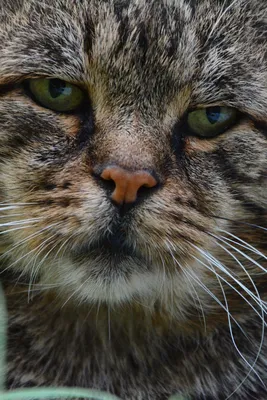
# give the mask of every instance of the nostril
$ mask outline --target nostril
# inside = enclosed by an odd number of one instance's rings
[[[92,173],[92,175],[98,184],[106,191],[110,194],[112,194],[116,187],[116,183],[111,179],[107,180],[102,178],[102,168],[100,171],[96,170],[95,169]]]
[[[101,179],[102,186],[103,184],[104,186],[107,190],[108,190],[112,192],[114,191],[116,187],[116,183],[113,180],[109,179],[111,180],[107,180]]]
[[[156,185],[152,187],[145,185],[141,186],[138,190],[137,192],[137,196],[139,199],[142,198],[149,196],[147,195],[153,192],[157,189],[158,189],[159,185],[158,182]]]

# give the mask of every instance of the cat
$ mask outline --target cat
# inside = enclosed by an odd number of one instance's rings
[[[266,260],[267,226],[267,143],[266,139],[267,87],[267,4],[264,0],[46,0],[0,0],[0,250],[1,280],[5,293],[9,319],[7,373],[7,389],[41,386],[94,388],[110,392],[125,400],[164,400],[177,393],[191,400],[251,399],[267,400],[267,349],[265,327],[267,292]]]

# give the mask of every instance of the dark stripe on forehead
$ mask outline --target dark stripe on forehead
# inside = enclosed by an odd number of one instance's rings
[[[129,20],[128,15],[125,15],[123,18],[121,14],[121,18],[118,17],[119,26],[118,29],[119,37],[119,41],[117,45],[116,49],[114,49],[115,54],[119,53],[123,48],[127,42],[129,35]]]
[[[114,4],[114,10],[115,16],[116,16],[118,21],[120,21],[123,17],[123,12],[129,8],[130,2],[131,1],[115,1]]]
[[[91,52],[94,38],[95,32],[94,25],[90,15],[87,12],[86,15],[84,17],[84,28],[85,32],[84,43],[84,51],[87,56],[89,56]]]
[[[149,46],[149,41],[147,36],[145,24],[143,23],[141,23],[139,27],[139,34],[138,43],[139,47],[142,52],[143,59],[143,63],[145,60],[145,56]]]

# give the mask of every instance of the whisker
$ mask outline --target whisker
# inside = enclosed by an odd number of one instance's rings
[[[25,215],[25,212],[24,214],[22,213],[17,213],[15,214],[10,214],[2,215],[1,214],[0,219],[5,218],[15,217]]]
[[[213,299],[223,308],[226,313],[228,313],[227,309],[217,297],[209,290],[207,286],[202,283],[198,277],[198,279],[202,284],[202,288],[203,286],[205,287],[205,291],[210,294]],[[208,267],[204,262],[204,266],[205,266],[216,275],[216,277],[225,282],[226,284],[234,289],[230,283],[226,280],[212,268]],[[231,318],[235,323],[246,338],[249,340],[249,338],[246,333],[241,326],[237,321],[232,315],[229,311],[229,314]],[[201,264],[203,264],[203,263],[199,258],[195,257],[194,257],[196,261],[197,261]],[[239,293],[237,290],[236,291]]]
[[[3,201],[5,202],[0,202],[0,206],[11,205],[30,205],[38,203],[36,202],[15,202]]]
[[[57,243],[49,250],[43,258],[38,264],[34,272],[35,265],[37,261],[38,256],[50,245],[51,238],[52,239],[57,236],[57,234],[53,234],[47,241],[43,242],[43,244],[34,257],[35,261],[32,267],[32,270],[30,276],[29,288],[28,295],[28,302],[30,299],[30,291],[31,287],[34,283],[42,264],[43,264],[45,260],[48,256],[53,250],[57,245]]]
[[[30,228],[34,225],[32,224],[30,225],[26,225],[26,226],[24,225],[20,227],[9,229],[4,231],[0,231],[0,235],[3,235],[8,233],[11,232],[19,230],[22,230],[28,228]]]
[[[260,298],[260,304],[262,301],[259,294],[257,287],[255,284],[255,283],[246,269],[237,257],[230,251],[224,246],[217,242],[217,245],[220,247],[236,261],[237,263],[246,274],[247,275],[255,290],[258,295],[259,300]],[[221,240],[221,238],[216,235],[213,236],[215,236],[217,240]],[[223,242],[226,243],[227,245],[227,242]],[[231,244],[230,246],[232,247]]]
[[[37,288],[37,286],[35,289],[35,283],[32,288],[31,287],[30,292],[34,292],[38,293],[51,290],[59,287],[59,285],[54,285],[41,287]],[[6,295],[9,296],[20,294],[27,294],[29,293],[29,289],[25,290],[17,290],[13,293],[11,292]],[[17,283],[20,285],[20,282]]]
[[[242,385],[252,371],[254,371],[257,376],[262,383],[264,386],[264,384],[261,379],[257,373],[254,369],[256,363],[259,357],[263,343],[265,326],[266,323],[265,322],[264,313],[262,304],[260,304],[261,312],[262,310],[262,315],[259,314],[257,310],[255,310],[253,306],[249,303],[248,303],[255,311],[262,321],[262,338],[261,342],[259,346],[259,350],[257,354],[256,358],[252,366],[249,367],[252,367],[240,385]],[[220,279],[221,279],[225,282],[230,286],[232,287],[232,285],[222,277],[221,278],[219,274]],[[234,290],[242,297],[243,297],[241,293],[239,292],[233,287]],[[216,276],[217,275],[216,271],[212,268],[213,274],[214,272]],[[241,327],[243,334],[247,337],[242,328]],[[200,260],[198,261],[202,263]],[[208,267],[207,267],[208,269],[210,268]]]
[[[218,229],[218,231],[222,232],[232,237],[238,241],[236,241],[232,240],[224,236],[221,236],[221,237],[230,242],[237,244],[243,248],[247,249],[265,259],[266,261],[267,259],[267,255],[266,257],[263,253],[253,246],[240,238],[229,232],[221,229]]]
[[[250,261],[255,265],[259,267],[260,269],[266,273],[267,273],[266,269],[260,264],[255,260],[239,249],[231,244],[227,241],[222,238],[223,237],[218,237],[217,235],[210,233],[210,235],[214,237],[218,241],[219,240],[224,243],[226,244],[240,254],[245,258]],[[265,259],[265,256],[264,257]]]
[[[23,244],[28,241],[32,238],[35,238],[39,236],[45,231],[46,231],[55,226],[58,226],[59,224],[60,223],[55,223],[45,227],[38,231],[30,235],[16,243],[17,244],[13,246],[7,251],[0,256],[0,260],[6,257],[6,255],[12,252],[17,248]],[[21,228],[14,228],[17,229],[23,229]],[[32,227],[32,226],[33,225],[29,226]]]
[[[199,307],[201,312],[202,320],[204,325],[204,329],[205,333],[207,329],[206,323],[206,320],[203,306],[198,294],[190,279],[188,279],[188,276],[187,271],[176,258],[174,255],[172,250],[171,247],[172,247],[174,251],[175,249],[173,245],[169,240],[170,239],[166,239],[168,243],[167,244],[167,248],[168,248],[173,260],[179,267],[187,278],[190,285],[198,301]],[[194,296],[191,295],[195,304],[196,309],[198,309]],[[174,303],[173,296],[173,294],[172,295],[172,304]],[[173,288],[171,292],[174,293],[173,292]]]
[[[29,283],[24,281],[18,281],[18,279],[14,280],[7,280],[9,279],[5,280],[9,283],[14,283],[16,285],[24,286],[28,287]],[[44,287],[55,287],[59,285],[57,284],[50,284],[38,283],[34,283],[34,286],[39,287],[37,286]],[[37,288],[36,290],[38,290]]]
[[[51,237],[50,237],[43,242],[27,253],[17,259],[12,263],[7,266],[4,270],[0,271],[0,274],[5,272],[6,271],[11,268],[26,257],[27,257],[34,252],[39,248],[45,243],[49,240],[51,240]],[[53,237],[57,235],[58,234],[54,234]]]
[[[13,209],[24,208],[25,206],[29,206],[41,204],[39,202],[31,203],[22,203],[16,202],[14,203],[0,203],[0,211],[12,210]]]
[[[9,226],[13,226],[22,225],[34,222],[37,222],[41,220],[41,218],[33,218],[31,219],[27,219],[23,220],[13,221],[5,223],[0,223],[0,228],[3,227]]]
[[[226,398],[228,399],[241,387],[253,371],[259,379],[262,384],[266,387],[262,380],[258,374],[255,370],[255,366],[259,358],[263,345],[264,341],[265,325],[266,324],[265,319],[265,311],[257,288],[254,282],[248,273],[238,259],[230,252],[223,246],[222,246],[226,252],[228,252],[237,261],[239,265],[241,265],[242,269],[244,269],[253,285],[260,301],[261,314],[262,328],[261,335],[261,339],[256,357],[252,365],[250,365],[240,351],[234,339],[231,323],[229,320],[229,327],[232,340],[236,349],[244,361],[248,364],[250,369],[249,370],[245,377],[235,390]],[[221,282],[219,282],[221,287],[223,291],[223,294],[225,298],[225,301],[227,301],[225,292],[222,286]],[[213,272],[214,272],[218,280],[218,275],[214,269],[215,268],[212,268]],[[220,279],[224,280],[221,276]],[[259,316],[258,312],[257,313]]]
[[[232,256],[245,272],[246,273],[254,288],[258,298],[260,302],[261,313],[262,327],[261,341],[260,343],[258,352],[251,369],[248,373],[244,379],[237,388],[231,395],[233,394],[241,387],[252,371],[254,371],[254,368],[258,360],[263,346],[265,329],[265,317],[266,307],[264,307],[259,292],[255,283],[251,277],[248,272],[239,260],[227,249],[224,246],[220,245],[226,252]],[[238,239],[240,238],[235,237]]]
[[[63,304],[61,307],[61,309],[71,300],[76,293],[80,291],[83,286],[91,279],[90,275],[79,287],[72,292],[72,293]]]
[[[173,313],[174,307],[174,298],[173,287],[172,280],[170,281],[171,283],[171,293],[170,291],[171,295],[171,314],[173,317],[174,311]],[[173,244],[167,239],[166,239],[168,243],[167,242],[167,247],[170,252],[171,255],[174,262],[178,264],[178,260],[175,257],[171,249],[172,246],[173,248]]]
[[[15,209],[20,208],[17,206],[5,206],[3,207],[4,206],[0,207],[0,211],[14,210]]]
[[[247,226],[252,228],[256,228],[262,230],[267,231],[267,228],[259,225],[242,221],[235,220],[228,218],[212,214],[210,214],[210,217],[217,219],[223,220],[237,224]]]
[[[250,364],[244,356],[238,347],[234,337],[231,320],[229,317],[229,313],[227,312],[228,323],[231,339],[233,343],[236,350],[240,356],[245,362],[249,366],[250,370],[249,371],[244,378],[233,392],[228,396],[226,400],[230,398],[233,394],[237,392],[237,390],[241,387],[252,372],[256,372],[255,370],[255,366],[259,358],[262,348],[264,340],[265,325],[266,324],[262,323],[262,330],[261,341],[260,343],[258,352],[254,361],[252,365],[250,365]],[[220,280],[216,274],[216,276],[222,291],[224,297],[227,310],[229,311],[229,308],[225,291]],[[263,315],[263,321],[265,321],[264,318],[264,312]],[[258,376],[257,372],[256,375]]]
[[[60,241],[62,242],[63,240],[63,243],[61,244],[54,257],[55,258],[57,257],[62,249],[64,249],[64,248],[71,239],[76,236],[76,232],[75,232],[69,236],[65,241],[64,238]],[[64,254],[64,250],[62,255],[63,256]]]
[[[218,269],[232,279],[252,298],[258,306],[262,309],[262,303],[254,293],[252,292],[229,272],[222,264],[209,253],[206,252],[199,248],[198,249],[204,257],[207,260],[211,261],[213,265],[217,266]],[[242,293],[241,293],[228,281],[223,277],[219,275],[220,279],[222,280],[241,297],[253,310],[261,319],[261,316],[258,311],[255,308]],[[209,268],[206,264],[197,258],[198,257],[193,256],[193,259],[194,258],[204,266],[213,272],[215,272]],[[217,274],[216,270],[215,273]]]
[[[197,283],[210,297],[214,299],[217,304],[225,311],[227,312],[227,310],[225,306],[224,305],[212,291],[200,280],[198,276],[195,275],[193,271],[189,271],[189,268],[187,271],[187,275]],[[241,326],[240,325],[237,321],[232,315],[230,312],[230,317],[235,323],[247,339],[248,337]],[[178,260],[174,257],[174,260],[179,267],[180,267]],[[196,257],[195,258],[197,262],[204,263]]]

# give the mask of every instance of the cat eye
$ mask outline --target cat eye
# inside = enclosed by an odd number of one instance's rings
[[[234,108],[221,106],[215,106],[196,110],[189,113],[187,117],[187,125],[190,133],[203,138],[211,138],[223,133],[237,122],[238,115],[238,111]]]
[[[41,105],[52,110],[60,112],[68,112],[73,111],[79,108],[85,99],[85,95],[83,91],[78,87],[63,80],[55,79],[40,78],[38,79],[32,79],[28,81],[28,88],[31,93],[36,101]]]

